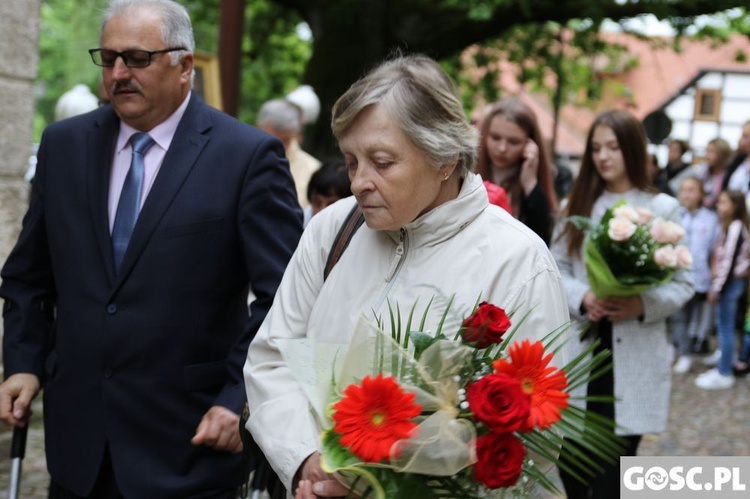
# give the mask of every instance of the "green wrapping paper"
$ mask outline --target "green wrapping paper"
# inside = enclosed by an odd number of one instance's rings
[[[644,276],[642,282],[634,282],[632,275],[626,280],[629,282],[621,282],[612,272],[609,266],[591,238],[587,238],[584,251],[585,264],[588,278],[592,290],[598,298],[602,299],[611,296],[617,296],[624,297],[637,295],[651,288],[668,282],[672,279],[674,272],[668,272],[665,277],[661,279],[657,279],[652,276]]]

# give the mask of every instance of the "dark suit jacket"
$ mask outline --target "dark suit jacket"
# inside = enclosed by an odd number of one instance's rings
[[[302,230],[302,218],[283,148],[278,140],[205,105],[193,95],[141,212],[119,273],[115,275],[107,213],[108,183],[119,120],[110,106],[47,127],[40,146],[39,161],[29,208],[19,240],[2,270],[5,326],[4,348],[5,376],[21,372],[38,374],[44,385],[44,415],[48,466],[54,481],[83,496],[92,488],[105,448],[108,444],[118,482],[127,498],[197,497],[200,490],[236,487],[241,481],[240,456],[189,443],[204,413],[215,404],[241,413],[245,398],[242,371],[248,344],[265,316]],[[257,298],[247,314],[248,284]]]

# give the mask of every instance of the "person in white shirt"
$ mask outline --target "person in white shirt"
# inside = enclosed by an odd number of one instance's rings
[[[738,165],[730,177],[726,187],[729,190],[738,190],[746,195],[746,206],[750,201],[750,119],[743,126],[741,136],[738,143],[737,153],[746,155],[744,161]]]
[[[321,166],[321,162],[300,148],[299,142],[302,126],[300,110],[296,105],[285,99],[274,99],[268,101],[261,106],[258,116],[257,123],[258,128],[279,138],[284,146],[292,175],[294,179],[300,206],[304,209],[308,204],[307,194],[308,186],[311,176]]]

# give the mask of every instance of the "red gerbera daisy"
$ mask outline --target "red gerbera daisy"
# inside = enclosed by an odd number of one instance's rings
[[[546,429],[559,420],[561,416],[560,411],[568,407],[569,394],[564,391],[567,386],[567,380],[563,370],[547,366],[554,355],[550,354],[545,355],[543,344],[539,341],[532,343],[527,339],[520,344],[515,342],[507,349],[511,360],[497,359],[492,365],[497,373],[506,373],[520,382],[524,391],[531,395],[531,410],[523,431],[530,431],[535,427]]]
[[[421,406],[414,403],[415,393],[405,392],[393,377],[385,377],[381,374],[373,379],[369,376],[364,378],[361,385],[352,384],[345,389],[343,398],[334,405],[334,431],[341,436],[340,443],[364,462],[379,462],[389,457],[392,445],[399,440],[408,438],[417,425],[412,419],[421,413]]]

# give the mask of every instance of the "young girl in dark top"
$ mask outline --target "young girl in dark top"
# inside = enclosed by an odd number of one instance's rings
[[[552,161],[540,131],[536,117],[532,109],[518,98],[510,97],[502,100],[490,106],[484,115],[481,130],[481,139],[476,172],[489,181],[504,188],[509,197],[513,215],[534,231],[549,245],[554,214],[557,208],[557,201],[553,185]]]

